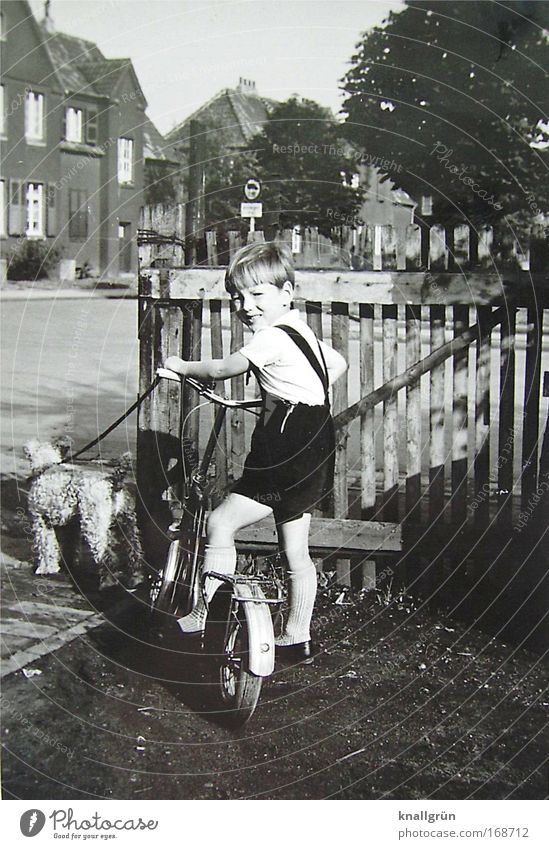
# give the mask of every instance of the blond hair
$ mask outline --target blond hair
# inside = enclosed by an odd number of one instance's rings
[[[238,251],[230,262],[225,275],[225,288],[232,295],[243,289],[249,289],[255,285],[269,283],[281,289],[288,280],[294,287],[295,275],[291,251],[285,243],[272,242],[257,242],[249,244]]]

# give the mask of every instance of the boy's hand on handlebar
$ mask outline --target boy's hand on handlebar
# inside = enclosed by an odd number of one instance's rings
[[[163,365],[163,367],[176,373],[184,376],[186,374],[186,370],[187,362],[178,357],[171,356],[166,359]]]

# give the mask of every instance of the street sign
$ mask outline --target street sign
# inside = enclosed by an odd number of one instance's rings
[[[247,182],[244,187],[244,194],[248,201],[252,201],[256,200],[259,196],[261,191],[261,185],[260,181],[254,178],[250,178]]]
[[[261,218],[263,213],[263,204],[260,202],[251,203],[249,202],[241,202],[241,211],[240,213],[242,218]]]

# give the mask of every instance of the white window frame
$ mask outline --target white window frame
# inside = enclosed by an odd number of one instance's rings
[[[292,230],[292,254],[297,254],[301,253],[302,247],[302,234],[300,226],[294,226]]]
[[[133,139],[125,138],[118,138],[118,181],[120,185],[127,185],[134,183],[134,166],[133,159],[134,143]]]
[[[26,236],[30,238],[45,238],[45,204],[44,183],[28,182],[26,188],[25,202],[26,216]]]
[[[7,198],[7,190],[6,181],[2,178],[0,181],[0,237],[7,237],[7,229],[6,210],[7,206],[6,202]]]
[[[42,93],[29,90],[26,95],[25,102],[25,137],[28,142],[43,142],[45,139],[44,126],[44,103],[45,99]]]
[[[426,216],[432,216],[433,212],[433,195],[421,195],[421,204],[420,209],[421,215]]]
[[[69,142],[78,143],[83,143],[83,134],[84,118],[83,109],[76,107],[68,106],[65,111],[65,140]]]
[[[7,124],[5,112],[5,88],[4,84],[0,84],[0,136],[5,137],[7,130]]]

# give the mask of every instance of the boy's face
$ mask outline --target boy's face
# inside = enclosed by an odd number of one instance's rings
[[[288,312],[293,296],[293,288],[291,282],[286,282],[283,287],[279,288],[273,284],[267,283],[254,284],[252,287],[240,290],[233,297],[240,319],[255,332],[264,327],[270,326],[278,319]]]

